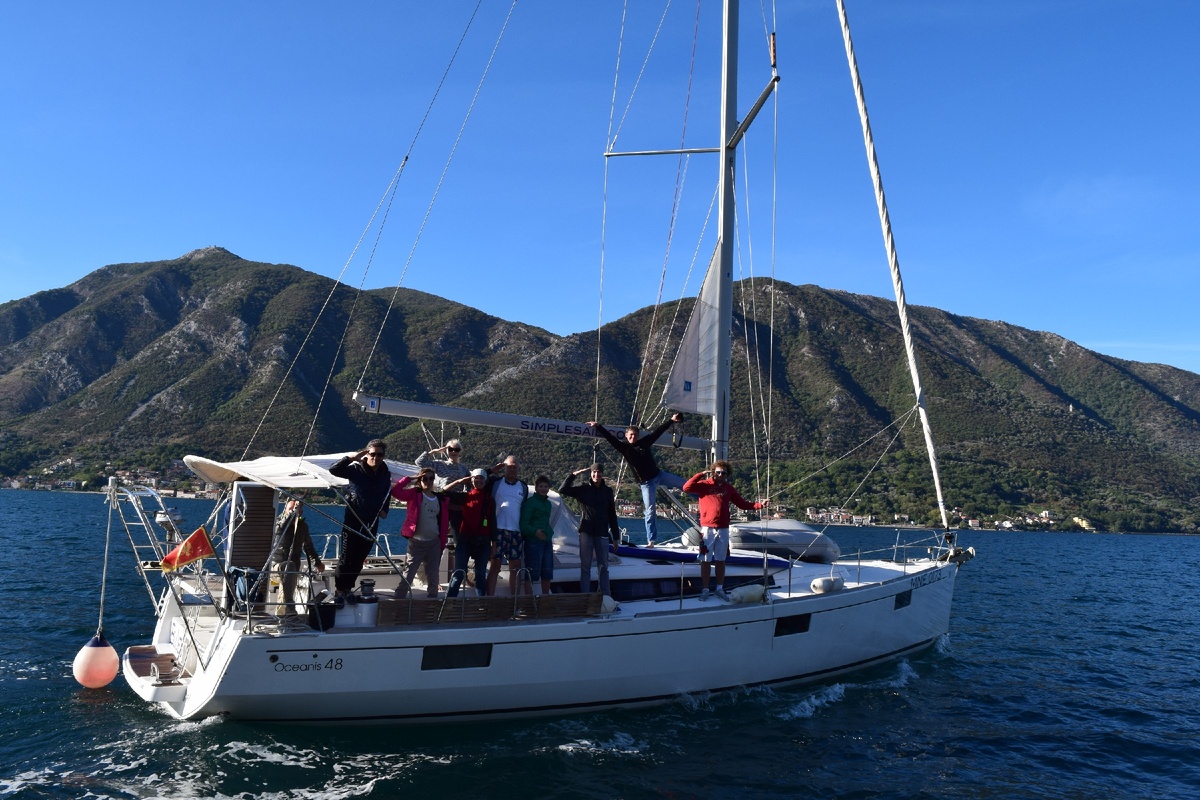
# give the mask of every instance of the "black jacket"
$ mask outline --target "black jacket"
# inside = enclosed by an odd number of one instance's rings
[[[651,449],[656,440],[673,424],[670,418],[652,431],[631,444],[622,438],[617,438],[602,425],[598,424],[595,429],[623,456],[639,483],[644,483],[656,477],[660,471],[654,460]]]
[[[613,542],[620,542],[620,534],[613,491],[602,480],[598,485],[590,481],[582,486],[574,486],[575,475],[570,473],[558,490],[561,495],[576,499],[581,505],[580,533],[603,537],[610,531]]]
[[[350,456],[346,456],[331,465],[328,471],[333,475],[348,480],[349,484],[345,492],[348,510],[347,520],[356,519],[369,527],[385,509],[390,499],[391,481],[390,471],[385,462],[378,468],[372,471],[365,463]]]

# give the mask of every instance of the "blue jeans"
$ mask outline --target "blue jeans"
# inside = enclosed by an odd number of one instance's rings
[[[491,537],[483,536],[464,535],[460,533],[455,535],[455,558],[454,573],[448,588],[447,597],[456,597],[465,579],[469,561],[474,559],[475,567],[475,585],[478,596],[487,596],[487,572],[491,549]]]
[[[599,580],[599,587],[602,594],[611,596],[609,585],[608,554],[610,540],[608,536],[594,536],[580,531],[579,536],[579,553],[581,570],[580,575],[580,591],[586,593],[591,592],[591,568],[594,557],[596,561]]]
[[[535,538],[525,539],[525,560],[524,565],[529,571],[529,580],[534,583],[544,580],[549,581],[553,576],[554,551],[551,540],[539,540]]]
[[[661,472],[651,480],[640,484],[643,503],[646,534],[648,544],[655,544],[657,540],[657,524],[656,519],[657,497],[657,490],[661,484],[672,488],[681,489],[684,482],[679,476],[666,472]]]

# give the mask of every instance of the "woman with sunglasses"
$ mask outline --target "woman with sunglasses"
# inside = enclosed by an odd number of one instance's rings
[[[403,476],[391,489],[391,497],[407,504],[406,515],[400,532],[408,540],[409,568],[403,584],[396,589],[396,598],[403,598],[407,596],[413,580],[423,566],[426,580],[428,597],[436,600],[440,588],[438,572],[442,553],[446,547],[449,525],[449,504],[446,493],[435,491],[435,472],[430,467],[419,470],[415,477]],[[409,488],[410,481],[415,484],[415,488]]]
[[[442,447],[422,452],[413,463],[420,469],[431,468],[436,475],[436,488],[440,491],[447,491],[450,502],[449,523],[456,542],[461,526],[463,513],[462,508],[471,482],[461,480],[469,477],[471,473],[467,466],[460,462],[462,447],[461,441],[456,438],[450,440]],[[444,453],[444,458],[434,458],[435,454]]]
[[[746,510],[757,510],[765,507],[766,501],[751,502],[743,498],[728,481],[731,473],[730,463],[720,459],[712,465],[711,470],[698,473],[685,482],[682,491],[699,497],[699,515],[703,538],[700,548],[701,591],[700,600],[706,600],[710,597],[709,588],[710,563],[716,563],[716,596],[723,601],[729,599],[724,587],[725,567],[729,546],[730,503]]]

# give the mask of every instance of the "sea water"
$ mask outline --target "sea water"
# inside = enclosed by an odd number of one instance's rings
[[[0,535],[5,561],[0,573],[0,796],[30,798],[346,798],[361,797],[680,798],[1200,798],[1200,646],[1196,642],[1199,537],[963,532],[961,542],[979,551],[958,577],[950,634],[927,653],[834,681],[785,690],[753,689],[714,695],[688,695],[654,709],[522,721],[378,728],[249,725],[218,718],[182,723],[138,699],[119,677],[105,690],[83,690],[71,677],[71,659],[97,629],[108,515],[101,495],[4,490],[0,492]],[[129,545],[120,529],[113,531],[104,596],[104,633],[118,650],[146,641],[152,629],[149,592],[133,569]],[[834,532],[844,553],[891,544],[892,531],[860,527]],[[204,521],[204,503],[178,501],[187,531]],[[530,681],[567,667],[531,663]]]

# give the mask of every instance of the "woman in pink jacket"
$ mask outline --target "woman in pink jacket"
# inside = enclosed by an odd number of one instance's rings
[[[757,510],[765,507],[766,501],[752,502],[744,499],[728,481],[731,470],[729,463],[722,460],[714,462],[710,472],[699,472],[683,484],[682,491],[699,497],[699,514],[703,537],[700,549],[701,575],[701,600],[707,600],[710,596],[708,587],[711,562],[716,562],[716,596],[722,600],[729,600],[723,584],[729,544],[730,503],[746,510]]]
[[[419,569],[423,566],[430,598],[437,599],[439,584],[438,572],[442,553],[446,546],[449,527],[449,503],[444,492],[434,492],[435,475],[434,469],[426,468],[419,471],[414,478],[403,477],[391,488],[391,497],[407,504],[406,515],[401,530],[402,535],[407,539],[410,564],[405,580],[395,594],[400,598],[407,597],[409,588]],[[415,483],[418,488],[407,488],[410,482]],[[447,485],[447,489],[461,481]]]

